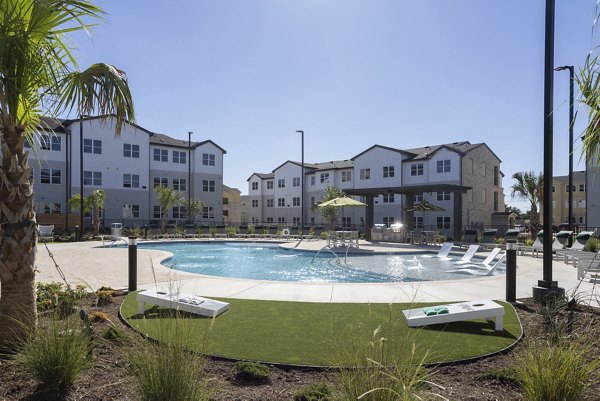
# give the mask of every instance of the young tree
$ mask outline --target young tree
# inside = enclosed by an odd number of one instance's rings
[[[155,188],[158,202],[161,209],[161,231],[164,235],[166,233],[167,221],[167,213],[169,209],[183,201],[182,195],[177,191],[172,188],[160,185]]]
[[[190,199],[185,199],[182,203],[186,208],[188,221],[193,223],[206,205],[204,201],[196,198],[192,198],[190,203]]]
[[[99,236],[100,218],[100,211],[104,208],[105,194],[104,190],[100,189],[92,192],[88,197],[84,197],[83,204],[83,213],[92,213],[93,236]],[[68,201],[69,206],[71,209],[78,210],[81,204],[80,198],[80,194],[76,194],[71,197]]]
[[[105,64],[95,64],[83,71],[79,70],[72,51],[71,42],[66,37],[67,33],[91,29],[85,20],[102,18],[102,10],[87,0],[1,0],[0,5],[0,144],[2,155],[0,170],[0,223],[3,228],[0,243],[0,347],[10,347],[14,340],[22,339],[37,321],[34,286],[36,231],[33,188],[27,154],[24,149],[24,140],[32,143],[42,116],[52,117],[75,111],[78,115],[95,113],[116,119],[115,135],[119,135],[124,121],[134,119],[133,103],[125,74],[113,66]]]
[[[511,196],[514,198],[526,200],[530,202],[530,228],[533,238],[536,235],[540,225],[539,223],[538,204],[543,203],[543,173],[538,175],[531,171],[526,172],[517,172],[511,177],[517,181],[511,188],[512,190]]]
[[[336,198],[345,196],[344,192],[341,189],[333,187],[326,187],[325,194],[319,203],[314,206],[313,209],[317,207],[320,212],[322,221],[328,224],[330,230],[334,230],[337,222],[338,214],[338,207],[333,206],[329,206],[319,207],[319,204]]]

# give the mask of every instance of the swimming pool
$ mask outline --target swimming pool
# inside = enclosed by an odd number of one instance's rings
[[[453,268],[453,261],[446,261],[436,258],[425,258],[424,254],[350,255],[346,258],[342,255],[336,259],[330,252],[323,252],[313,261],[314,253],[285,250],[273,244],[205,243],[173,242],[169,243],[139,244],[140,249],[153,249],[167,251],[173,253],[173,257],[162,263],[177,270],[200,274],[224,277],[264,280],[306,282],[372,283],[385,282],[407,282],[466,279],[473,276],[445,272]]]

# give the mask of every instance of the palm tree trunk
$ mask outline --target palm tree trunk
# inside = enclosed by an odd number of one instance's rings
[[[0,170],[0,222],[1,226],[0,237],[0,347],[9,347],[14,340],[22,339],[35,324],[37,317],[36,312],[34,280],[35,276],[35,256],[37,237],[35,214],[33,203],[34,196],[28,163],[28,156],[23,149],[24,137],[22,127],[15,129],[4,128],[3,136],[4,140],[1,145],[3,158]]]
[[[94,236],[97,237],[99,236],[99,227],[100,221],[99,210],[98,208],[94,208],[93,215],[93,224]]]

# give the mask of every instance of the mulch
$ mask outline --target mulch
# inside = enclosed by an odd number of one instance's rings
[[[93,306],[93,299],[86,299],[83,306],[87,312],[101,311],[107,314],[111,322],[94,322],[95,342],[92,365],[77,379],[75,384],[61,393],[43,388],[28,374],[19,370],[10,358],[0,358],[0,400],[139,400],[128,372],[128,354],[132,345],[118,345],[101,337],[112,323],[123,330],[131,342],[143,341],[139,335],[121,322],[118,317],[118,310],[124,295],[119,293],[110,305],[99,307]],[[525,347],[544,347],[547,343],[547,336],[539,309],[529,298],[518,302],[517,312],[524,329],[524,339],[514,347],[504,353],[465,363],[430,368],[434,373],[432,381],[437,385],[430,390],[450,400],[490,401],[495,400],[522,400],[517,384],[484,374],[498,369],[514,366],[516,358]],[[258,384],[242,382],[237,379],[233,362],[207,358],[206,375],[218,389],[214,401],[254,400],[267,401],[292,400],[294,394],[299,388],[318,381],[334,385],[336,376],[334,372],[303,368],[273,367],[269,382]],[[576,315],[573,341],[593,341],[595,358],[600,358],[600,310],[578,306]],[[600,400],[600,383],[594,383],[586,394],[586,400]]]

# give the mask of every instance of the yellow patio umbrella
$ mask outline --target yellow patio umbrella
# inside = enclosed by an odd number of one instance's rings
[[[366,207],[367,204],[348,197],[338,197],[324,202],[317,205],[319,207],[333,206],[334,207]]]

